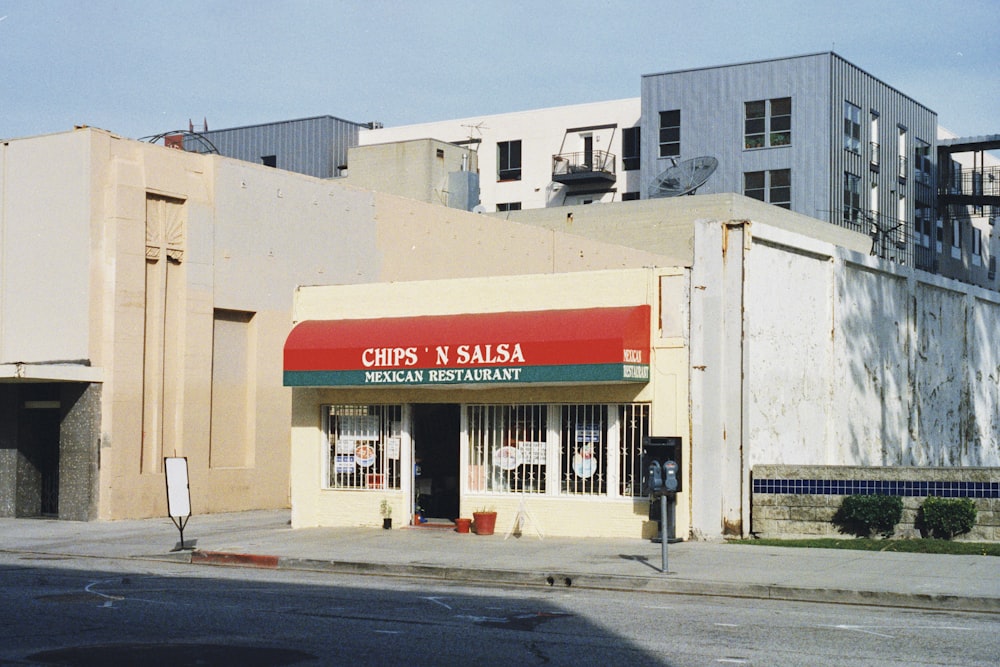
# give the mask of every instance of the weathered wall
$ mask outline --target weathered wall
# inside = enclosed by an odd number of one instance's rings
[[[1000,324],[1000,294],[873,258],[759,223],[707,223],[697,225],[691,296],[692,475],[700,492],[692,501],[693,535],[710,537],[745,532],[750,520],[750,470],[764,464],[884,466],[999,467],[1000,458],[1000,347],[995,343]],[[739,279],[734,281],[734,256],[739,258]],[[747,233],[735,234],[745,224]]]
[[[750,465],[773,463],[915,466],[1000,466],[1000,419],[997,408],[1000,391],[1000,356],[994,333],[1000,329],[1000,294],[838,250],[825,256],[774,250],[766,240],[757,240],[747,255],[746,350]]]

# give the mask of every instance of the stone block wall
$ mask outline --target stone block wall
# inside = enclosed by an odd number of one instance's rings
[[[874,494],[902,496],[904,506],[902,519],[896,528],[896,535],[913,531],[918,509],[928,496],[971,498],[977,507],[977,522],[970,533],[958,536],[956,540],[977,541],[1000,541],[1000,468],[939,468],[830,466],[760,465],[753,467],[751,475],[751,533],[760,537],[780,538],[844,536],[831,521],[846,495]]]

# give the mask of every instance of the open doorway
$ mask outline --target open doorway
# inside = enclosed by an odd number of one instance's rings
[[[17,438],[20,459],[17,472],[17,516],[30,516],[59,517],[60,426],[61,418],[58,384],[22,385]]]
[[[415,467],[414,483],[416,499],[426,518],[454,520],[459,514],[459,488],[460,406],[456,404],[416,404],[412,406]]]

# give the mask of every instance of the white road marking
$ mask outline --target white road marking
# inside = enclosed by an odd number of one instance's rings
[[[740,627],[739,624],[729,623],[714,623],[715,626],[724,627]]]
[[[437,597],[429,596],[425,596],[421,598],[439,605],[451,611],[453,608],[447,604],[441,601],[441,598]]]
[[[864,626],[856,626],[844,624],[832,626],[837,629],[848,630],[886,638],[894,638],[894,636],[892,635],[876,632],[872,630],[866,630]]]
[[[104,598],[105,600],[101,607],[104,608],[113,608],[113,601],[120,601],[126,599],[122,596],[114,596],[105,594],[98,591],[92,590],[92,587],[100,584],[109,583],[114,581],[118,581],[118,579],[110,579],[106,580],[93,581],[86,586],[84,590],[88,593]]]

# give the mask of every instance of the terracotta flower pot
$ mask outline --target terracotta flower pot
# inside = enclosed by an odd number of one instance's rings
[[[494,535],[496,518],[497,516],[496,512],[474,512],[473,516],[475,531],[477,535]]]
[[[469,533],[472,520],[468,518],[456,518],[455,521],[456,528],[456,532],[461,533]]]

